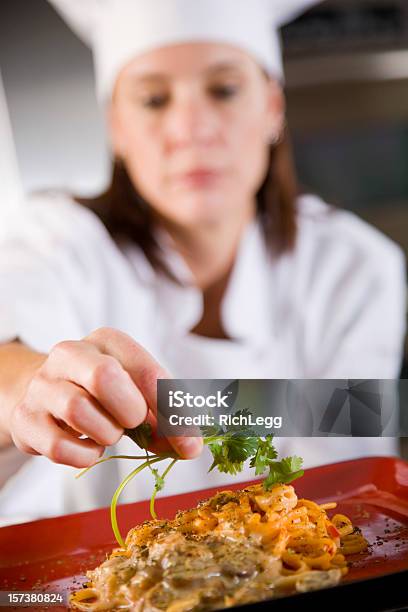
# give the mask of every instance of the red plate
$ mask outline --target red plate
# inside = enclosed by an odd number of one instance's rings
[[[369,578],[408,569],[408,463],[399,459],[375,457],[337,463],[306,470],[304,477],[294,483],[298,497],[306,497],[318,502],[337,501],[339,506],[328,514],[340,512],[349,516],[362,530],[370,545],[370,551],[348,558],[352,565],[345,581]],[[0,591],[28,591],[34,589],[43,592],[60,592],[65,597],[73,590],[80,588],[85,579],[84,572],[98,565],[116,545],[111,529],[109,512],[106,508],[88,512],[0,528]],[[177,510],[195,506],[199,500],[212,496],[217,490],[241,488],[256,481],[250,481],[158,499],[156,503],[157,514],[161,518],[172,518]],[[147,501],[121,506],[118,513],[122,533],[139,523],[150,518]],[[65,606],[42,607],[29,609],[63,611]]]

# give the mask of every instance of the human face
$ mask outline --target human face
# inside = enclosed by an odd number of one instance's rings
[[[123,68],[117,80],[110,109],[110,122],[112,143],[115,154],[123,160],[135,188],[150,205],[160,218],[184,229],[229,222],[255,214],[255,195],[263,181],[267,170],[270,142],[281,133],[284,117],[283,93],[277,82],[267,78],[257,63],[243,50],[226,44],[210,43],[187,43],[160,48],[137,57]]]

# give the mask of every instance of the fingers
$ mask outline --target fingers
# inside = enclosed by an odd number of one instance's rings
[[[158,453],[174,451],[183,459],[195,458],[203,449],[202,438],[161,437],[157,436],[157,380],[171,375],[142,347],[129,336],[117,330],[101,327],[81,341],[64,341],[55,346],[32,380],[22,406],[17,410],[13,437],[17,446],[26,452],[43,454],[54,461],[78,467],[84,467],[96,461],[105,447],[117,443],[124,429],[132,429],[146,421],[152,425],[153,437],[149,450]],[[78,435],[86,435],[87,439],[78,439]]]
[[[111,355],[117,359],[128,373],[141,392],[153,414],[157,414],[157,380],[163,378],[171,378],[171,376],[145,349],[126,334],[117,330],[108,328],[101,328],[93,333],[85,339],[94,344],[102,352]]]
[[[146,420],[152,427],[153,435],[152,443],[149,447],[150,451],[158,454],[166,452],[174,451],[179,455],[181,459],[192,459],[198,456],[203,451],[203,441],[201,437],[170,437],[166,438],[157,436],[157,417],[149,411]]]
[[[58,381],[51,385],[39,378],[35,385],[36,394],[31,391],[30,404],[33,409],[46,410],[52,414],[57,420],[69,427],[68,431],[71,435],[82,434],[90,438],[100,445],[109,446],[118,442],[123,433],[123,428],[81,387],[66,381]],[[47,397],[47,404],[41,399]],[[68,428],[59,424],[64,430]]]
[[[24,452],[44,455],[54,462],[80,468],[86,467],[96,462],[103,453],[104,447],[89,439],[77,439],[61,429],[50,414],[45,412],[32,411],[23,404],[19,404],[13,414],[13,430],[12,435],[15,445]]]
[[[203,441],[201,437],[170,437],[168,439],[171,445],[174,449],[180,456],[183,459],[192,459],[200,455],[203,449]]]
[[[69,341],[60,343],[54,347],[52,354],[42,369],[42,376],[47,380],[64,379],[84,388],[123,428],[134,428],[145,420],[147,413],[147,404],[141,392],[128,373],[114,356],[100,353],[98,349],[90,343]]]
[[[101,328],[86,338],[102,351],[114,356],[123,366],[142,393],[150,410],[145,419],[152,424],[153,431],[157,431],[157,379],[171,378],[170,374],[140,345],[129,336],[117,330],[106,328]],[[155,452],[174,449],[183,459],[194,458],[200,454],[203,447],[202,438],[187,438],[175,437],[166,439],[155,437],[151,448]]]

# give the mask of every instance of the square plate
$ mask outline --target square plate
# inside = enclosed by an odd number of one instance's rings
[[[367,552],[347,557],[351,564],[350,570],[339,586],[261,603],[251,607],[277,607],[281,610],[298,609],[302,605],[319,601],[337,610],[343,597],[348,603],[370,592],[370,604],[360,609],[371,610],[402,609],[401,605],[408,607],[408,486],[408,463],[400,459],[389,457],[370,457],[311,468],[294,484],[298,497],[306,497],[320,503],[338,501],[338,508],[327,513],[341,512],[349,516],[360,528],[371,546]],[[85,580],[84,572],[100,564],[117,544],[112,533],[108,508],[0,528],[0,591],[20,591],[59,592],[66,598],[68,593],[80,588]],[[173,518],[177,510],[193,507],[201,500],[210,497],[220,490],[242,488],[259,480],[254,480],[156,499],[156,511],[159,518]],[[138,523],[150,518],[148,501],[121,505],[118,512],[119,523],[123,534]],[[43,606],[36,608],[30,606],[30,611],[47,609],[57,612],[68,609],[64,606]]]

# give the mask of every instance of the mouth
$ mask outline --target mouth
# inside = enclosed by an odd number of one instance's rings
[[[222,174],[220,170],[217,170],[205,168],[199,168],[180,174],[175,178],[180,184],[180,182],[185,185],[193,187],[208,187],[214,185],[220,178]]]

